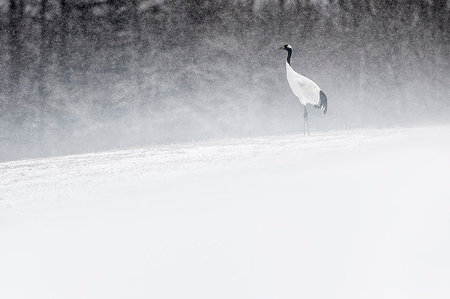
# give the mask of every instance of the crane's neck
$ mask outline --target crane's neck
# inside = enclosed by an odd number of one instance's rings
[[[288,54],[287,58],[287,62],[290,66],[291,63],[289,62],[291,61],[292,49],[287,49]]]

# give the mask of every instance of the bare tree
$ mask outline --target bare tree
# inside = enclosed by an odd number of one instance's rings
[[[48,22],[46,18],[46,14],[47,10],[48,0],[41,0],[40,13],[40,25],[41,29],[40,36],[40,50],[39,59],[40,57],[37,73],[37,77],[39,94],[43,100],[43,103],[40,105],[44,105],[45,100],[47,91],[46,90],[46,68],[48,64],[49,51],[48,40]]]
[[[23,43],[21,35],[21,23],[23,15],[24,8],[24,4],[23,0],[10,0],[8,15],[9,19],[9,26],[8,30],[9,34],[9,57],[10,61],[9,72],[10,76],[9,85],[10,94],[13,95],[17,92],[20,85],[22,65],[22,53]]]
[[[59,28],[59,34],[58,38],[59,42],[58,51],[58,62],[60,77],[63,83],[67,85],[69,81],[69,73],[66,61],[68,57],[67,39],[69,34],[68,25],[69,18],[70,12],[70,8],[66,0],[60,0],[60,7]]]

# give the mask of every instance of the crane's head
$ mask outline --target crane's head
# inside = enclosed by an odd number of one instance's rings
[[[288,51],[292,51],[292,48],[290,44],[286,44],[277,49],[280,49]]]

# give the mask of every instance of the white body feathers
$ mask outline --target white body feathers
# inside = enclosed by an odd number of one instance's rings
[[[291,89],[295,96],[297,96],[300,102],[304,105],[309,104],[314,105],[319,105],[320,101],[320,88],[315,82],[308,78],[299,74],[293,70],[289,63],[286,60],[286,65],[287,79]]]

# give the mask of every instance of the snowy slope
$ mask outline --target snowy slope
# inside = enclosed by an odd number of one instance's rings
[[[450,126],[412,129],[368,130],[326,133],[308,137],[298,135],[215,141],[63,157],[0,163],[0,298],[317,298],[450,298],[450,194],[449,183],[450,161]]]

